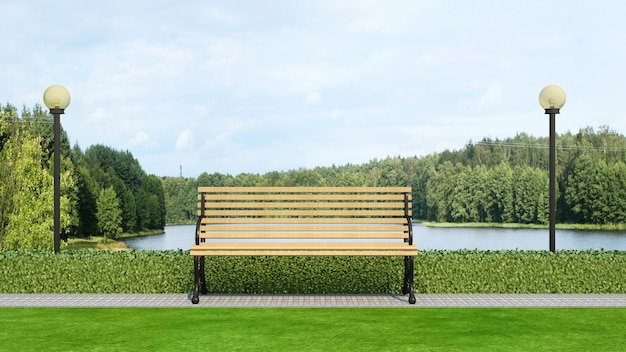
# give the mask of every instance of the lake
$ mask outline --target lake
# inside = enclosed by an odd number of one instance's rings
[[[414,241],[420,250],[453,250],[468,249],[491,250],[549,250],[549,233],[547,229],[511,229],[489,228],[437,228],[418,225],[414,225]],[[566,230],[556,229],[556,250],[563,250],[626,250],[626,232],[620,231],[598,231]],[[179,249],[188,250],[195,240],[195,225],[179,225],[177,226],[166,226],[164,234],[124,239],[127,246],[137,250],[175,250]]]

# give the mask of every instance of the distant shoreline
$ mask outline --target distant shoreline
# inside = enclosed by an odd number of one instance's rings
[[[424,226],[439,228],[498,228],[521,229],[548,229],[549,225],[533,224],[505,223],[478,223],[474,222],[470,223],[434,222],[429,221],[414,221]],[[604,225],[586,224],[556,224],[556,229],[573,230],[598,231],[626,231],[626,224],[608,224]]]

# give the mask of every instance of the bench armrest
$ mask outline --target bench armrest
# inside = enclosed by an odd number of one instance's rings
[[[408,229],[408,243],[409,245],[413,245],[413,232],[412,219],[409,215],[405,218],[407,219]]]
[[[199,245],[200,243],[200,227],[202,219],[201,215],[200,217],[199,215],[197,221],[196,225],[195,242],[196,245]]]

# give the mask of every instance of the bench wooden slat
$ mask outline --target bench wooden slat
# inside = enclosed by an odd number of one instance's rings
[[[315,225],[305,224],[288,225],[261,224],[251,224],[247,225],[201,225],[199,229],[200,231],[200,238],[208,239],[215,238],[276,238],[307,239],[314,238],[357,239],[361,238],[384,239],[404,239],[409,237],[406,231],[406,224],[400,224],[373,226],[357,225],[348,224],[339,226],[326,224]]]
[[[349,243],[317,242],[249,242],[245,243],[239,242],[211,242],[198,245],[192,245],[190,255],[219,256],[225,256],[232,255],[239,256],[243,255],[256,256],[272,255],[285,256],[313,255],[318,256],[350,256],[355,255],[378,256],[412,256],[417,255],[417,247],[414,245],[409,245],[402,243],[391,243],[377,242],[369,243],[365,242]]]
[[[252,200],[257,201],[262,200],[273,201],[288,200],[301,201],[305,200],[310,201],[334,200],[345,201],[352,201],[356,200],[369,201],[388,201],[393,200],[404,201],[404,195],[400,193],[390,193],[354,194],[305,193],[301,194],[293,193],[286,194],[278,193],[280,194],[234,193],[204,193],[205,200],[209,201],[224,200]],[[413,200],[411,194],[408,194],[409,200]],[[200,200],[202,193],[199,193],[197,199]]]
[[[216,233],[201,233],[199,237],[207,239],[226,239],[230,238],[247,239],[253,239],[257,238],[262,239],[271,239],[275,238],[292,239],[405,239],[409,237],[405,234],[396,232],[390,233],[347,233],[343,232],[339,233],[328,232],[328,233],[313,232],[305,233],[283,232],[279,233],[273,232],[218,232]]]
[[[243,250],[256,249],[254,248],[265,249],[282,249],[286,250],[295,249],[301,249],[312,250],[316,249],[339,250],[346,250],[350,249],[359,250],[373,250],[377,249],[388,250],[400,250],[408,247],[412,248],[416,246],[409,246],[405,243],[401,242],[210,242],[206,242],[199,245],[192,245],[192,249],[217,250],[224,249]]]
[[[338,202],[286,202],[204,202],[205,209],[224,209],[233,208],[237,209],[248,208],[263,208],[304,209],[342,209],[346,208],[353,209],[371,209],[375,208],[394,209],[404,209],[404,202]],[[198,203],[198,207],[201,207],[200,203]]]
[[[371,217],[392,216],[404,216],[404,210],[379,210],[375,209],[373,210],[206,210],[202,213],[201,211],[198,215],[210,216],[231,217],[261,216],[265,217],[268,216],[273,217],[288,216],[311,217],[321,216],[332,217],[365,216]],[[411,216],[410,211],[408,216]]]
[[[275,218],[270,217],[266,218],[260,218],[246,217],[242,218],[230,217],[209,217],[201,219],[201,224],[250,224],[254,223],[259,224],[275,224],[278,222],[282,224],[364,224],[402,224],[407,225],[406,219],[397,217],[383,218],[366,218],[362,217],[340,218],[342,217],[333,218],[329,217],[319,218]]]
[[[411,187],[198,187],[198,192],[213,193],[295,193],[376,193],[411,193]]]
[[[406,231],[406,226],[401,224],[395,225],[382,225],[378,226],[356,225],[344,225],[340,226],[334,225],[327,225],[323,224],[317,225],[302,224],[296,225],[280,225],[270,224],[266,225],[260,224],[251,224],[247,225],[216,225],[200,226],[200,232],[232,232],[253,231],[257,232],[261,231],[284,232],[296,231],[303,232],[327,232],[329,231],[344,232],[356,231],[361,232],[387,232],[391,231],[402,232]]]

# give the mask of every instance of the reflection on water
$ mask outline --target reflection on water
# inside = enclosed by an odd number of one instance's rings
[[[547,229],[511,229],[489,228],[437,228],[414,225],[414,241],[420,250],[448,250],[469,249],[492,250],[549,250],[549,237]],[[626,250],[626,232],[605,232],[556,229],[556,240],[557,250],[585,250],[590,249],[601,250]],[[195,240],[195,225],[181,225],[177,226],[166,226],[164,234],[126,239],[124,241],[128,247],[140,250],[175,250],[179,249],[188,250]]]

